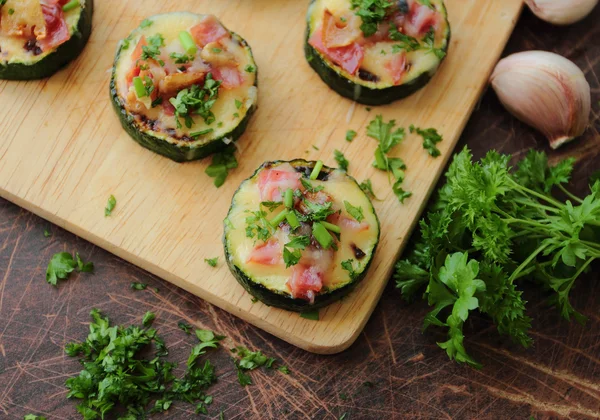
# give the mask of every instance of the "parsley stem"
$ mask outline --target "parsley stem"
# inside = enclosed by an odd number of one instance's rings
[[[296,215],[293,211],[291,211],[286,215],[286,219],[292,229],[296,229],[301,226],[297,216]]]
[[[314,222],[312,229],[312,233],[314,237],[319,243],[323,249],[329,249],[333,244],[333,238],[321,222]]]
[[[142,78],[138,76],[133,78],[133,84],[136,94],[138,98],[142,98],[146,96],[147,94]]]
[[[191,35],[188,31],[181,31],[179,34],[179,39],[184,49],[188,55],[195,55],[197,52],[197,46],[194,40]]]
[[[541,253],[551,244],[543,242],[542,241],[542,245],[531,254],[513,273],[508,280],[511,284],[519,274],[522,271]]]
[[[71,0],[62,7],[63,12],[67,12],[72,10],[80,6],[80,0]]]
[[[558,187],[560,190],[570,198],[575,201],[581,204],[584,201],[570,192],[561,184],[559,184]]]
[[[525,195],[529,194],[534,196],[551,204],[561,209],[564,206],[560,202],[552,198],[525,187],[519,184],[515,181],[509,178],[509,180],[513,185],[517,191],[519,191]]]
[[[317,161],[312,172],[311,171],[310,179],[312,180],[316,180],[318,177],[322,169],[324,164],[323,163],[320,159],[319,161]]]
[[[558,209],[540,204],[534,201],[530,200],[519,199],[515,199],[514,201],[521,204],[526,205],[540,209],[548,212],[559,213],[560,211]]]
[[[328,230],[332,232],[340,234],[341,232],[341,228],[338,226],[334,224],[323,221],[320,223]]]
[[[291,188],[288,188],[284,193],[284,203],[287,208],[290,209],[293,207],[294,203],[294,201],[293,192]]]
[[[276,216],[270,221],[270,223],[273,227],[277,228],[282,221],[286,218],[289,212],[289,210],[287,209],[285,209]]]

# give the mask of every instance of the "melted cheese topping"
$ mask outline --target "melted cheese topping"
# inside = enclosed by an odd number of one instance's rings
[[[393,52],[393,45],[399,45],[399,41],[384,41],[382,42],[367,42],[364,46],[364,60],[360,68],[380,78],[375,82],[362,79],[357,74],[351,75],[319,53],[326,61],[340,73],[355,83],[374,88],[383,88],[396,85],[388,67],[392,58],[400,52]],[[311,4],[308,14],[310,28],[309,37],[316,31],[321,29],[324,14],[327,9],[336,17],[344,17],[347,21],[349,16],[354,16],[350,0],[316,0]],[[436,55],[425,50],[405,52],[406,56],[406,62],[410,66],[408,71],[404,76],[401,84],[405,84],[425,73],[432,75],[436,73],[441,61]],[[447,21],[443,0],[431,0],[431,4],[436,7],[437,12],[441,18],[436,29],[434,46],[439,49],[446,48],[448,43],[449,25]],[[358,19],[360,25],[362,19]]]
[[[23,64],[31,64],[41,60],[54,51],[50,50],[37,55],[33,51],[29,51],[24,47],[28,39],[26,32],[30,32],[31,29],[42,38],[45,36],[45,25],[43,31],[38,28],[41,22],[45,22],[39,0],[28,0],[24,2],[21,0],[8,0],[6,4],[0,8],[0,65],[14,64],[18,63]],[[77,30],[82,11],[85,6],[85,2],[81,0],[81,6],[64,13],[64,17],[69,31],[69,35],[73,36]],[[25,36],[19,36],[14,34],[18,27],[22,28]],[[15,10],[12,15],[8,14],[10,9]]]
[[[342,210],[342,216],[353,218],[345,211],[344,200],[350,202],[353,206],[362,208],[364,216],[362,223],[368,224],[368,229],[362,230],[351,229],[340,224],[341,232],[338,250],[334,254],[330,270],[326,273],[323,283],[323,292],[336,290],[348,284],[351,280],[348,272],[341,267],[342,262],[352,260],[355,272],[362,273],[371,259],[379,237],[379,226],[377,217],[373,211],[371,203],[359,186],[342,171],[336,170],[330,174],[327,181],[309,181],[315,187],[323,186],[325,192],[333,197],[333,210]],[[258,211],[261,201],[257,175],[243,182],[233,199],[232,206],[226,221],[225,236],[230,253],[227,257],[256,283],[260,284],[273,291],[291,295],[287,283],[292,274],[293,267],[286,268],[284,263],[276,265],[266,265],[248,261],[253,250],[263,242],[246,236],[246,225],[247,211]],[[278,228],[273,236],[282,246],[290,241],[290,235]],[[367,254],[359,261],[355,255],[351,243]],[[285,208],[281,207],[272,212],[267,211],[269,220]]]
[[[127,110],[135,116],[139,124],[140,116],[154,122],[151,128],[145,127],[139,129],[171,143],[181,143],[191,146],[206,143],[226,135],[242,121],[248,112],[257,103],[256,72],[246,72],[247,65],[257,68],[250,50],[237,35],[219,40],[221,52],[232,56],[237,63],[237,68],[244,82],[237,88],[220,87],[218,98],[211,109],[217,120],[208,126],[201,116],[193,116],[194,124],[189,128],[182,123],[182,128],[177,128],[176,117],[165,112],[163,106],[144,106]],[[131,90],[126,76],[135,65],[132,55],[141,37],[150,37],[160,33],[164,38],[164,47],[161,47],[161,57],[169,57],[171,53],[184,54],[185,52],[179,40],[179,32],[189,30],[202,22],[205,16],[184,12],[179,12],[154,16],[148,19],[153,24],[138,28],[126,39],[130,47],[121,49],[119,58],[115,68],[115,85],[122,102],[127,107],[127,96]],[[189,139],[190,134],[204,131],[209,129],[213,131],[194,140]],[[206,57],[207,52],[198,47],[195,62],[199,61],[202,65],[200,57]],[[172,72],[178,72],[175,67]]]

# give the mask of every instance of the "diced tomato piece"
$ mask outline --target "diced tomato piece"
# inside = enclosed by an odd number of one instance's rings
[[[288,280],[287,285],[291,293],[294,298],[306,300],[313,304],[316,293],[322,290],[323,286],[324,274],[320,269],[314,266],[307,266],[302,264],[294,265],[291,278]]]
[[[141,70],[139,66],[134,66],[127,75],[126,80],[129,86],[132,82],[134,77],[136,77],[140,75]]]
[[[212,42],[215,42],[229,35],[229,33],[214,16],[210,15],[205,18],[201,23],[191,28],[191,34],[195,41],[202,47]]]
[[[413,2],[409,14],[407,21],[404,24],[404,30],[407,35],[419,38],[426,34],[431,28],[436,26],[439,18],[437,12],[426,6],[422,5],[417,2]]]
[[[214,67],[209,71],[213,74],[213,79],[222,82],[221,86],[227,89],[231,89],[236,88],[240,86],[244,83],[244,79],[240,72],[239,72],[237,68],[229,67]]]
[[[43,51],[51,50],[61,45],[70,39],[69,29],[65,20],[61,4],[51,3],[49,4],[42,4],[42,9],[46,25],[46,35],[43,39],[39,39],[38,42]]]
[[[362,46],[356,43],[344,47],[336,48],[328,48],[324,46],[322,32],[321,30],[317,30],[313,34],[309,41],[310,45],[323,54],[334,63],[342,67],[347,72],[352,75],[356,73],[360,67],[364,59],[364,50]]]
[[[323,44],[328,48],[336,48],[348,46],[358,41],[362,36],[359,23],[357,26],[355,14],[353,14],[343,22],[337,19],[327,8],[324,13],[323,28]]]
[[[143,47],[148,45],[145,36],[142,36],[139,41],[131,56],[132,62],[133,60],[133,65],[132,69],[128,73],[126,78],[128,85],[131,85],[133,78],[139,76],[141,71],[138,61],[141,57],[143,53]]]
[[[249,263],[251,262],[264,265],[276,265],[282,263],[282,252],[281,247],[278,241],[271,239],[265,243],[257,246],[253,249],[247,261]]]
[[[385,64],[385,67],[391,75],[395,85],[401,84],[407,69],[407,62],[405,53],[401,52],[393,55],[390,61]]]
[[[171,103],[169,99],[171,98],[168,98],[164,97],[162,102],[162,106],[164,114],[168,116],[174,116],[175,114],[175,108]]]
[[[301,185],[300,179],[301,175],[293,170],[290,165],[291,171],[278,169],[268,169],[261,172],[259,176],[258,185],[261,196],[261,200],[266,201],[282,201],[283,192],[289,188],[293,190],[300,189]]]
[[[143,52],[143,47],[148,45],[147,41],[145,36],[142,36],[138,42],[131,56],[131,58],[133,62],[137,62],[142,56]]]

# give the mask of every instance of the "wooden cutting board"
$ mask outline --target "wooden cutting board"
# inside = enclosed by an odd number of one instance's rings
[[[372,312],[390,276],[395,263],[457,141],[516,22],[523,0],[482,1],[478,0],[446,0],[453,34],[448,59],[428,87],[404,101],[370,110],[342,98],[327,88],[305,62],[303,48],[307,0],[181,0],[177,2],[150,0],[97,0],[92,39],[79,59],[50,79],[34,82],[0,82],[0,195],[88,240],[291,343],[312,352],[328,354],[344,351],[358,336]],[[304,158],[335,166],[333,149],[341,149],[350,161],[350,172],[359,182],[369,177],[380,200],[374,203],[382,224],[382,238],[368,277],[348,298],[321,311],[319,322],[306,320],[293,313],[251,303],[251,296],[236,282],[225,266],[221,242],[222,224],[236,186],[266,160]],[[259,109],[239,145],[240,166],[218,190],[203,172],[211,160],[180,165],[140,147],[123,132],[109,101],[108,86],[115,47],[145,16],[179,10],[215,14],[231,29],[245,37],[252,47],[259,67]],[[395,152],[409,164],[405,188],[415,194],[402,206],[393,195],[386,175],[371,168],[376,141],[365,137],[365,127],[378,113],[405,126],[435,127],[443,134],[442,157],[433,160],[422,148],[420,138],[410,135]],[[112,217],[104,218],[104,206],[112,193],[119,200]],[[354,129],[360,134],[351,144],[344,140],[347,129]],[[203,259],[220,256],[218,268],[210,268]]]

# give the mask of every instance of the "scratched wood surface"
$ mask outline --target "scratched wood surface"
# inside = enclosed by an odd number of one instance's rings
[[[512,30],[521,6],[521,0],[483,2],[476,0],[447,0],[453,34],[449,57],[429,87],[410,99],[368,112],[362,105],[347,117],[352,103],[329,90],[306,64],[302,52],[307,1],[234,0],[206,1],[98,0],[90,44],[78,61],[49,80],[29,83],[0,82],[0,195],[287,341],[313,352],[336,353],[348,347],[358,336],[381,295],[394,262],[483,89],[488,76]],[[221,254],[222,223],[237,185],[265,160],[298,158],[321,159],[334,166],[333,149],[341,149],[351,162],[350,171],[359,181],[371,176],[380,200],[374,204],[382,222],[382,239],[368,278],[351,297],[322,311],[320,323],[304,320],[296,314],[252,303],[249,295],[236,282],[223,263],[214,271],[203,260]],[[145,150],[129,139],[120,127],[109,102],[107,85],[115,47],[145,16],[175,10],[216,13],[228,27],[243,35],[252,44],[260,71],[260,108],[240,144],[240,167],[219,191],[203,172],[208,162],[180,165]],[[402,207],[393,195],[386,175],[371,168],[375,143],[363,134],[367,123],[379,112],[405,126],[437,127],[444,136],[443,157],[435,160],[426,155],[417,136],[410,136],[398,150],[408,164],[406,187],[415,195]],[[113,216],[105,219],[102,212],[110,193],[119,201]],[[351,145],[343,139],[349,127],[362,133]]]
[[[530,419],[600,419],[600,265],[595,265],[572,292],[574,306],[590,318],[586,326],[564,322],[555,310],[546,308],[546,295],[527,289],[528,307],[534,319],[532,334],[536,344],[528,351],[502,341],[486,319],[469,317],[466,346],[485,365],[479,372],[450,362],[435,343],[444,337],[434,329],[423,335],[419,328],[428,309],[424,301],[407,306],[390,283],[360,338],[346,351],[336,356],[321,356],[304,352],[174,286],[21,209],[0,198],[0,419],[19,419],[31,411],[51,419],[78,419],[74,402],[66,399],[65,379],[78,373],[82,366],[62,353],[65,343],[86,338],[89,309],[98,307],[118,323],[139,323],[147,309],[157,312],[156,325],[171,349],[170,359],[184,364],[194,340],[176,327],[180,320],[221,332],[229,338],[225,346],[244,345],[282,360],[293,372],[288,377],[274,372],[253,372],[254,385],[243,389],[238,385],[228,351],[222,350],[208,356],[217,364],[218,383],[210,392],[216,399],[209,411],[214,418],[223,409],[225,419],[337,419],[346,412],[348,419]],[[573,185],[583,193],[590,174],[600,169],[600,32],[600,7],[587,20],[567,28],[555,28],[539,21],[527,11],[520,20],[506,53],[530,49],[552,50],[573,59],[583,70],[592,87],[593,107],[591,126],[581,140],[551,155],[554,159],[571,154],[579,159]],[[544,138],[506,114],[491,91],[487,93],[471,118],[458,147],[469,145],[479,157],[492,147],[521,157],[531,148],[548,150]],[[48,260],[56,251],[77,251],[96,263],[96,275],[75,277],[55,290],[45,283],[44,274]],[[164,419],[196,419],[192,407],[176,404]],[[130,291],[129,284],[135,280],[160,289],[159,293]],[[44,238],[43,229],[50,229],[52,238]]]

